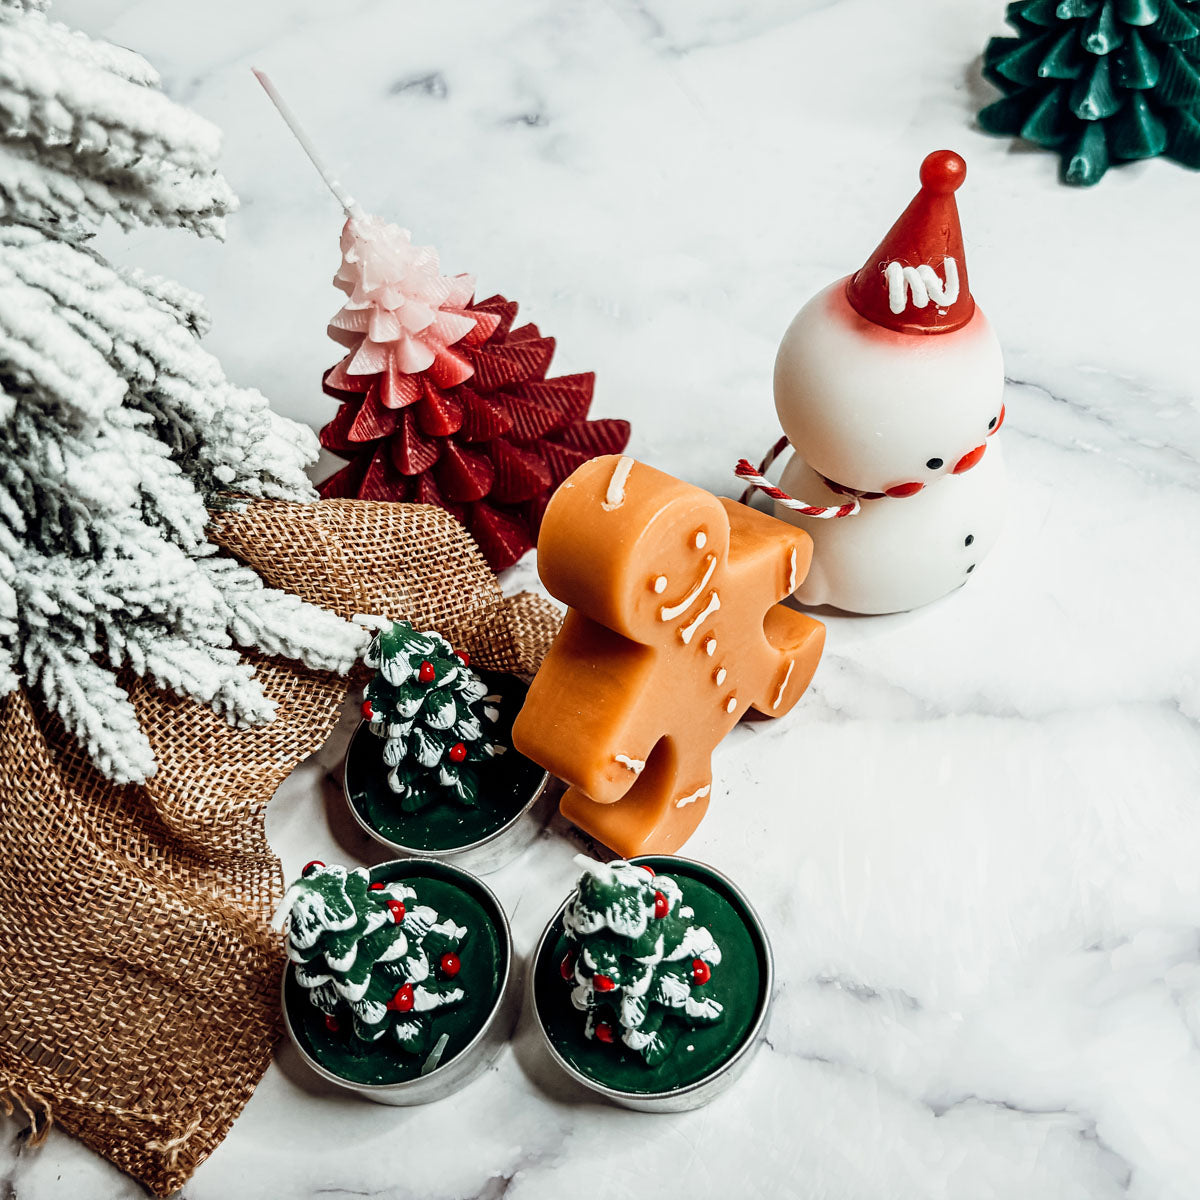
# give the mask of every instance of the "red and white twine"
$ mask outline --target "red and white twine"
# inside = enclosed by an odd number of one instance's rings
[[[746,459],[740,459],[734,470],[735,475],[749,484],[740,498],[741,503],[748,503],[753,491],[758,490],[788,509],[807,516],[823,519],[835,519],[857,514],[862,509],[858,498],[836,507],[810,505],[791,496],[773,484],[765,477],[765,473],[789,444],[786,434],[777,441],[761,462],[757,470]]]

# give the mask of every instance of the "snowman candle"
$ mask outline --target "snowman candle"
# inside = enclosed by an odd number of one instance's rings
[[[1004,496],[1004,467],[993,437],[1003,423],[1003,363],[997,337],[971,295],[954,193],[965,179],[965,160],[949,150],[930,154],[921,166],[921,190],[859,272],[827,287],[801,309],[785,333],[776,360],[774,386],[777,412],[787,441],[796,449],[776,489],[743,461],[737,473],[775,498],[777,515],[804,528],[815,541],[812,569],[795,594],[803,604],[826,604],[857,613],[899,612],[927,604],[964,584],[1000,533]]]

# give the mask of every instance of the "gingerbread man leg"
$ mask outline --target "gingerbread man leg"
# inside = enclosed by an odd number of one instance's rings
[[[652,692],[653,660],[644,647],[603,628],[574,611],[568,613],[555,645],[531,687],[525,710],[518,718],[513,732],[516,748],[595,801],[603,805],[619,801],[637,781],[661,731],[641,717],[639,697]],[[605,671],[579,671],[575,664],[592,658],[605,664]],[[534,716],[542,708],[546,715]]]
[[[711,773],[707,757],[691,755],[687,764],[681,762],[677,743],[669,735],[659,739],[633,784],[622,799],[615,803],[597,803],[574,787],[567,791],[560,804],[562,814],[593,837],[626,858],[645,853],[673,853],[687,840],[706,812],[711,791]]]

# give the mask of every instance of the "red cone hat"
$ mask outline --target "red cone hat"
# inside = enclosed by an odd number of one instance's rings
[[[927,155],[920,169],[921,189],[862,268],[847,284],[847,300],[864,319],[899,333],[930,334],[949,332],[964,326],[974,314],[975,304],[970,291],[955,193],[965,179],[966,163],[960,155],[944,149]]]

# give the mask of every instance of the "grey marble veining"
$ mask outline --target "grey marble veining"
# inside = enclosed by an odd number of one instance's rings
[[[409,1],[58,0],[61,18],[147,53],[173,92],[225,127],[225,166],[244,203],[223,246],[159,232],[101,238],[107,254],[173,275],[206,294],[216,323],[208,342],[237,381],[260,386],[284,413],[321,425],[334,410],[318,383],[338,351],[322,332],[336,306],[338,210],[252,81],[251,64],[269,70],[360,201],[440,248],[444,269],[474,271],[480,295],[503,291],[558,341],[557,369],[598,371],[596,414],[631,417],[637,457],[730,496],[732,458],[757,456],[778,435],[769,389],[775,346],[796,308],[823,284],[856,268],[913,193],[921,156],[944,144],[965,154],[971,172],[960,198],[973,289],[1006,346],[1010,512],[1001,542],[964,590],[919,612],[873,619],[828,616],[828,652],[809,694],[784,721],[741,725],[717,751],[711,813],[686,850],[738,879],[760,910],[774,941],[779,985],[767,1045],[738,1087],[705,1111],[653,1118],[595,1104],[551,1071],[526,1019],[493,1070],[449,1103],[391,1111],[332,1094],[285,1049],[227,1139],[184,1190],[190,1200],[236,1197],[549,1198],[576,1188],[611,1196],[1109,1200],[1200,1196],[1200,621],[1200,414],[1198,177],[1163,161],[1115,170],[1090,192],[1058,186],[1055,160],[976,133],[972,114],[988,95],[976,65],[987,36],[1004,31],[1001,0],[471,0],[422,6]],[[350,723],[281,788],[268,830],[290,871],[311,857],[377,860],[340,810],[336,779]],[[135,1184],[61,1134],[35,1153],[0,1125],[0,1188],[17,1200],[141,1194]],[[558,821],[523,859],[491,878],[527,951],[571,883],[579,841]],[[528,560],[506,582],[512,589],[536,578]]]

